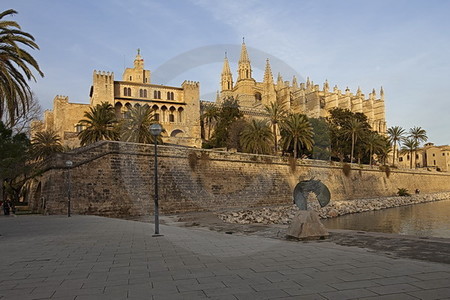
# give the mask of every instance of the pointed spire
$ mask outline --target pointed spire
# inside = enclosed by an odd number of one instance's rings
[[[280,73],[278,73],[277,80],[277,86],[279,89],[284,87],[284,84],[283,79]]]
[[[362,92],[359,85],[358,87],[356,95],[359,96],[363,95],[362,94]]]
[[[227,52],[225,52],[225,55],[223,67],[222,74],[231,74],[231,71],[227,57]]]
[[[309,77],[307,77],[306,88],[309,89],[311,85],[311,83]]]
[[[240,57],[238,64],[238,81],[244,79],[252,79],[252,72],[251,65],[248,54],[244,39],[243,40]]]
[[[292,86],[295,90],[296,89],[298,88],[298,84],[296,76],[294,74],[292,81]]]
[[[227,53],[225,51],[225,54],[223,68],[221,76],[221,85],[222,91],[225,91],[233,89],[233,82],[232,75],[227,57]]]
[[[374,88],[373,87],[372,93],[375,99],[376,95],[376,92]]]
[[[250,61],[249,59],[247,50],[246,45],[244,41],[244,37],[243,39],[243,43],[242,44],[240,58],[239,63],[243,62],[247,62],[250,63]]]
[[[383,100],[384,100],[384,90],[382,86],[381,85],[380,94],[380,99]]]
[[[264,77],[264,83],[273,83],[273,75],[271,69],[270,63],[268,58],[267,57],[266,62]]]
[[[329,90],[329,84],[327,80],[328,79],[326,79],[323,86],[323,90],[324,92],[328,92]]]

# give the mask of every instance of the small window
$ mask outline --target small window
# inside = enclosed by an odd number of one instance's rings
[[[436,160],[433,160],[433,164],[436,165]]]
[[[160,119],[160,114],[159,113],[155,113],[154,116],[155,121],[159,121]]]
[[[131,96],[131,88],[127,87],[129,88],[125,87],[124,90],[124,96]]]
[[[145,88],[144,93],[144,98],[147,98],[147,90]]]
[[[407,160],[409,161],[410,160],[410,156],[408,154],[407,156]]]
[[[154,91],[154,98],[157,99],[161,99],[161,92],[159,91]]]
[[[445,153],[442,153],[443,156],[445,156]]]
[[[175,120],[174,116],[175,115],[171,114],[169,116],[169,122],[174,122]]]
[[[130,75],[129,80],[132,81],[132,76],[131,77]]]
[[[433,153],[433,157],[435,157],[435,153]]]
[[[416,154],[415,157],[415,159],[419,159],[419,155]]]
[[[139,95],[142,99],[144,96],[144,92],[141,88],[139,91]]]
[[[399,162],[402,162],[403,161],[403,157],[399,157]]]
[[[262,97],[261,93],[257,92],[256,94],[255,92],[255,99],[259,101],[263,100],[262,99]]]

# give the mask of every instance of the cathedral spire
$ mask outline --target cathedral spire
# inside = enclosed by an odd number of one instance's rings
[[[296,89],[298,88],[298,84],[296,76],[294,74],[292,81],[292,86],[295,90]]]
[[[384,100],[384,91],[383,87],[381,87],[380,92],[380,99],[383,100]]]
[[[239,80],[248,79],[252,79],[252,74],[251,64],[248,55],[247,49],[245,43],[245,41],[243,40],[240,57],[238,65],[238,82]]]
[[[222,91],[225,91],[233,89],[233,82],[232,75],[227,57],[226,51],[224,61],[223,68],[221,76],[221,85]]]
[[[264,77],[264,83],[273,83],[273,77],[269,60],[267,57],[266,62]]]

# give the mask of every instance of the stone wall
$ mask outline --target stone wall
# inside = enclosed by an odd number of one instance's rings
[[[400,187],[413,191],[418,188],[424,193],[450,191],[450,174],[424,171],[392,170],[389,175],[375,167],[371,168],[367,166],[361,169],[356,164],[348,176],[343,173],[342,164],[311,160],[297,160],[294,167],[288,158],[270,156],[223,152],[171,146],[158,146],[159,191],[161,213],[165,214],[192,211],[220,210],[233,208],[237,209],[288,204],[292,203],[292,192],[296,184],[302,180],[313,178],[322,180],[331,190],[332,200],[346,200],[394,195]],[[68,177],[70,171],[70,177],[72,212],[82,214],[95,214],[108,216],[145,215],[153,212],[154,175],[154,146],[139,144],[103,141],[65,154],[60,154],[49,161],[43,174],[33,182],[30,203],[34,210],[52,214],[62,214],[67,211]],[[69,170],[65,165],[66,160],[73,160],[73,165]]]

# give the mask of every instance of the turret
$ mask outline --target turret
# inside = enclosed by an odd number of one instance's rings
[[[330,92],[329,91],[329,84],[327,80],[328,79],[326,79],[323,85],[323,91],[326,93]]]
[[[226,52],[225,55],[222,73],[221,76],[221,85],[222,91],[229,91],[233,89],[233,82],[232,75],[227,57]]]
[[[384,92],[383,87],[381,87],[380,92],[380,100],[384,101]]]
[[[126,68],[124,72],[122,77],[122,81],[125,81],[139,83],[144,83],[149,84],[150,82],[150,71],[144,69],[144,59],[141,57],[140,53],[140,49],[137,49],[137,54],[134,60],[134,67],[132,68]]]
[[[278,73],[277,82],[277,87],[279,91],[281,89],[285,86],[284,85],[283,79],[280,73]]]
[[[243,40],[240,57],[238,65],[238,81],[248,79],[252,79],[252,73],[251,64],[248,55],[246,47],[244,40]]]

